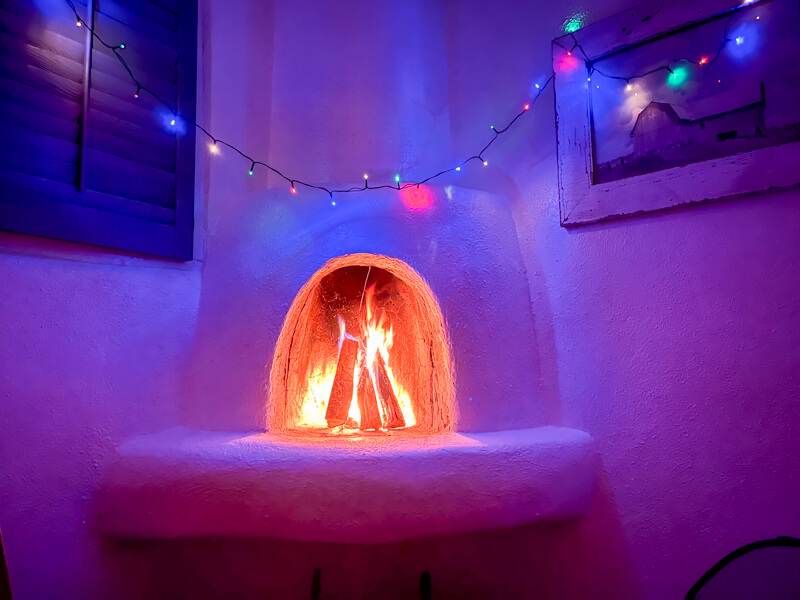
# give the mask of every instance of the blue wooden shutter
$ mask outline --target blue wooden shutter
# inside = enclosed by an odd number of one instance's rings
[[[3,0],[0,4],[0,229],[93,244],[185,260],[192,259],[195,130],[180,120],[174,128],[169,125],[171,113],[145,93],[134,99],[136,87],[113,53],[94,41],[85,148],[83,191],[78,189],[81,107],[83,92],[85,29],[78,26],[65,0]],[[125,43],[124,57],[142,83],[159,94],[191,122],[195,119],[197,0],[94,0],[94,22],[97,33],[111,44]],[[74,0],[79,13],[88,21],[86,0]]]

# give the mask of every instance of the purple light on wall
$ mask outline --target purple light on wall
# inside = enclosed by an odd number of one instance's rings
[[[424,211],[429,209],[433,206],[434,200],[432,192],[425,186],[412,186],[401,190],[400,195],[401,200],[406,207],[412,211]]]

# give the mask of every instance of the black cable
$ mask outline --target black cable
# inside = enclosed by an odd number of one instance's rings
[[[716,575],[725,567],[737,559],[755,550],[772,547],[791,547],[800,548],[800,539],[786,536],[781,536],[772,539],[756,541],[741,547],[733,551],[728,554],[715,564],[691,587],[686,596],[686,600],[695,600],[699,591]]]

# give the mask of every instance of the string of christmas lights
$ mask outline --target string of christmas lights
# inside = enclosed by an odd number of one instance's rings
[[[143,93],[150,95],[168,110],[172,117],[169,125],[176,126],[178,119],[196,128],[210,140],[209,151],[214,154],[219,153],[219,146],[227,147],[249,162],[249,175],[253,175],[257,166],[263,167],[281,178],[289,184],[291,193],[296,194],[299,186],[327,192],[335,207],[334,194],[356,193],[380,189],[390,189],[401,190],[422,185],[451,172],[459,172],[472,161],[478,161],[487,167],[488,161],[484,155],[500,136],[508,131],[537,101],[549,84],[553,81],[555,74],[551,74],[543,84],[535,84],[536,94],[504,128],[491,127],[494,135],[477,153],[448,168],[442,170],[418,181],[402,182],[401,175],[395,175],[393,184],[370,185],[368,174],[364,174],[364,185],[341,189],[334,189],[289,176],[270,164],[252,157],[234,145],[215,136],[199,123],[184,118],[165,100],[138,79],[120,51],[125,49],[125,44],[110,45],[80,16],[72,0],[65,0],[75,15],[77,26],[86,27],[93,37],[116,56],[136,87],[134,98],[138,98]],[[572,46],[568,48],[556,42],[570,56],[577,50],[582,56],[587,68],[589,82],[595,73],[612,80],[626,81],[626,91],[632,90],[631,82],[663,70],[668,71],[671,77],[678,77],[674,64],[683,62],[703,67],[717,61],[730,43],[740,45],[744,42],[743,37],[729,38],[728,34],[731,23],[740,8],[753,4],[755,0],[744,0],[743,4],[733,9],[725,22],[722,40],[715,54],[692,58],[683,57],[672,59],[667,63],[644,72],[626,76],[608,73],[598,69],[574,34],[580,28],[571,24],[566,29],[572,41]]]
[[[249,162],[249,175],[253,175],[257,166],[264,167],[284,180],[289,184],[291,193],[296,194],[299,186],[326,192],[333,201],[333,194],[354,193],[380,189],[390,189],[401,190],[411,187],[418,187],[448,173],[460,171],[472,161],[478,161],[485,166],[489,164],[484,155],[501,134],[506,133],[535,103],[553,79],[553,74],[542,84],[536,84],[536,93],[532,100],[522,106],[522,110],[503,128],[490,127],[494,135],[478,153],[467,158],[453,166],[442,170],[418,181],[403,182],[399,174],[394,176],[394,183],[390,184],[370,185],[368,174],[364,174],[364,185],[341,189],[333,189],[289,176],[270,164],[252,157],[234,145],[215,136],[203,126],[196,122],[183,117],[165,100],[145,85],[137,78],[120,51],[126,49],[124,44],[115,45],[107,43],[79,14],[72,0],[65,0],[75,15],[77,26],[86,28],[96,40],[115,55],[136,87],[134,98],[138,98],[143,93],[150,95],[167,109],[172,116],[170,126],[176,126],[178,119],[196,128],[210,140],[209,151],[214,154],[219,153],[219,147],[224,146],[230,149]]]
[[[700,66],[709,66],[719,59],[728,44],[733,43],[740,45],[744,44],[744,39],[741,35],[734,38],[728,38],[729,28],[738,10],[744,6],[752,4],[754,0],[749,0],[733,10],[726,20],[723,32],[723,38],[715,53],[711,56],[705,55],[695,59],[686,57],[674,58],[668,63],[641,73],[625,76],[607,73],[596,67],[593,60],[589,57],[582,45],[578,41],[574,32],[568,32],[573,44],[569,49],[559,43],[558,45],[570,55],[577,49],[583,57],[588,71],[588,80],[591,81],[591,76],[595,73],[612,80],[625,81],[627,91],[631,90],[631,82],[648,76],[663,70],[669,72],[671,77],[675,78],[680,76],[672,66],[683,62]]]

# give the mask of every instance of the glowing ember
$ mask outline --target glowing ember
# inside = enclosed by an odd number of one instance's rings
[[[397,380],[392,369],[391,355],[394,339],[394,329],[388,321],[385,311],[376,307],[375,288],[374,283],[363,293],[363,303],[365,315],[361,320],[361,337],[357,338],[347,331],[345,320],[341,315],[337,315],[339,327],[338,352],[333,359],[313,367],[301,403],[298,426],[306,428],[329,428],[336,417],[328,409],[332,398],[344,388],[350,395],[343,400],[349,403],[346,420],[343,412],[337,421],[342,425],[333,426],[332,430],[338,433],[347,433],[360,429],[394,429],[413,427],[416,422],[409,393]],[[342,351],[347,340],[352,350],[351,358],[357,354],[354,366],[348,363],[345,354],[351,350]],[[352,368],[352,387],[348,381],[337,382],[337,368],[343,380],[350,377],[349,369]],[[368,411],[362,420],[361,407]]]

